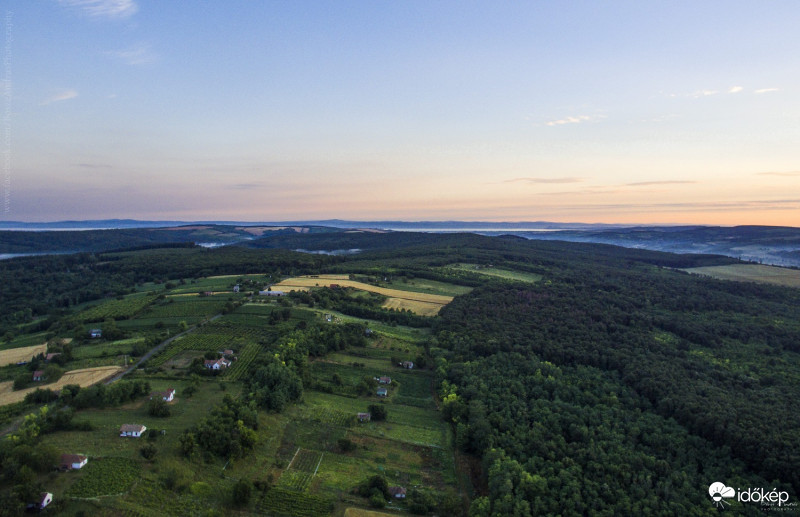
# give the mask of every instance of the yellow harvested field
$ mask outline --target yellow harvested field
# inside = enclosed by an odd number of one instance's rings
[[[750,264],[735,264],[723,266],[710,266],[684,269],[686,272],[710,276],[714,278],[726,280],[759,282],[792,287],[800,287],[800,270],[791,269],[773,266]]]
[[[453,297],[449,296],[430,294],[379,287],[343,278],[332,279],[323,277],[326,276],[321,274],[319,278],[303,277],[297,277],[285,280],[272,286],[272,290],[282,290],[286,291],[290,290],[294,287],[327,287],[332,284],[336,284],[342,287],[350,287],[367,291],[381,294],[388,297],[427,302],[445,305],[452,301]]]
[[[371,510],[359,509],[361,508],[348,507],[344,513],[344,517],[393,517],[397,514],[392,514]]]
[[[272,286],[272,290],[285,291],[290,291],[294,290],[303,291],[313,287],[329,287],[334,284],[343,287],[350,287],[383,295],[388,298],[382,307],[398,310],[405,309],[421,316],[435,316],[442,308],[453,300],[452,296],[439,295],[379,287],[364,283],[350,280],[348,275],[319,275],[290,278]]]
[[[0,351],[0,366],[5,366],[11,364],[15,364],[22,361],[26,362],[30,361],[32,357],[41,353],[46,353],[47,348],[47,344],[43,342],[43,344]]]
[[[46,384],[42,384],[41,387],[52,390],[59,390],[65,386],[71,384],[77,384],[83,387],[88,387],[116,374],[125,369],[119,366],[104,366],[99,367],[76,370],[65,373],[56,383]],[[0,405],[6,405],[22,401],[27,394],[36,390],[39,386],[37,386],[17,391],[13,391],[13,381],[0,383]]]
[[[398,311],[402,309],[409,311],[422,316],[436,316],[444,305],[435,303],[425,302],[395,298],[388,298],[382,306],[383,308],[392,309]]]

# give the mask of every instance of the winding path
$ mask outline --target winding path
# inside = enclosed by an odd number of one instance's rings
[[[146,353],[133,365],[124,371],[112,377],[105,381],[105,384],[110,384],[119,380],[129,373],[137,369],[154,355],[162,350],[176,339],[194,331],[200,324],[191,327],[186,330],[175,335],[165,340]],[[217,314],[204,322],[204,324],[210,323],[221,317],[223,314]]]

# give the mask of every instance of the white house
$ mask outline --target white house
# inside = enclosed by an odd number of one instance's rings
[[[86,465],[88,461],[87,456],[74,454],[61,454],[61,469],[64,470],[79,469]]]
[[[102,337],[102,330],[100,329],[91,329],[90,334],[90,338],[98,338]]]
[[[237,283],[235,286],[234,284],[233,291],[235,293],[239,293],[240,291],[240,287]]]
[[[282,291],[262,290],[264,291],[259,291],[259,295],[264,296],[270,296],[277,297],[284,296],[286,292]]]
[[[140,437],[145,430],[147,426],[135,424],[123,424],[120,429],[120,437]]]
[[[151,400],[156,397],[161,397],[164,401],[169,402],[173,401],[175,392],[176,391],[173,387],[163,392],[152,392],[150,396]]]
[[[42,492],[40,495],[40,499],[37,504],[37,505],[40,510],[43,509],[51,503],[53,499],[53,494],[48,492]]]
[[[406,496],[406,489],[403,487],[397,486],[393,486],[395,487],[389,487],[388,491],[392,497],[399,499],[404,499]]]
[[[232,364],[231,361],[224,358],[213,360],[204,360],[204,366],[209,369],[218,370],[223,369],[228,367]]]

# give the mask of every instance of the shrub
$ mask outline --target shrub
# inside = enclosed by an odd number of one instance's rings
[[[140,449],[140,453],[145,459],[150,460],[155,456],[157,452],[157,448],[152,444],[147,444]]]

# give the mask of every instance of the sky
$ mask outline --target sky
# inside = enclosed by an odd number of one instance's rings
[[[0,9],[2,32],[2,221],[48,221],[110,218],[263,221],[328,219],[387,220],[541,221],[645,224],[800,225],[800,3],[795,0],[755,1],[439,1],[365,0],[361,1],[7,0]]]

